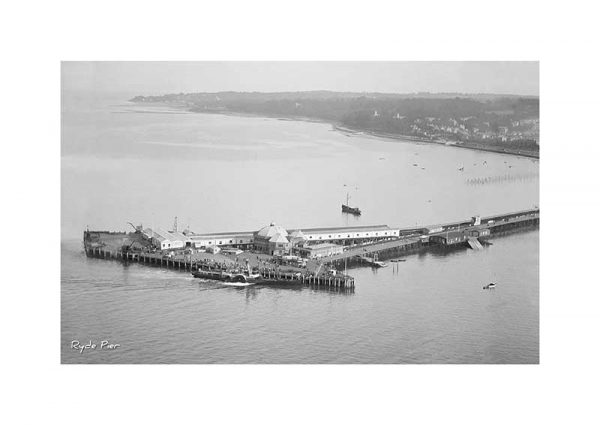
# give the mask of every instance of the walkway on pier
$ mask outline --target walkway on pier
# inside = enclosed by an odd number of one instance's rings
[[[423,238],[427,239],[432,236],[443,235],[450,231],[460,231],[465,232],[489,229],[492,234],[496,231],[501,231],[515,226],[524,225],[534,222],[539,222],[539,209],[533,209],[518,212],[481,218],[481,224],[475,226],[469,221],[441,224],[428,226],[428,228],[438,228],[443,230],[422,235],[415,235],[416,229],[400,229],[400,234],[408,235],[390,241],[380,242],[348,248],[343,253],[320,259],[320,262],[325,264],[334,262],[359,256],[367,256],[384,251],[398,250],[397,254],[402,255],[402,251],[413,251],[422,247],[424,242]],[[469,245],[474,249],[482,249],[481,244],[477,238],[469,236],[468,241]]]
[[[328,263],[358,256],[363,256],[390,249],[401,248],[412,248],[420,243],[420,237],[409,237],[400,239],[389,241],[354,247],[347,250],[345,252],[322,259],[323,263]]]

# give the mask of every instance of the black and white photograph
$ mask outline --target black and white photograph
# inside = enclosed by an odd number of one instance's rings
[[[276,1],[106,0],[102,2],[7,2],[2,15],[2,225],[2,362],[1,424],[39,424],[381,425],[402,424],[599,424],[596,384],[600,354],[596,230],[600,209],[596,126],[600,93],[597,16],[591,3],[579,0],[568,3],[514,0],[492,3],[470,0],[413,2],[333,0]]]
[[[217,363],[273,364],[336,363],[533,364],[539,363],[539,145],[539,63],[530,62],[63,62],[61,67],[62,121],[61,162],[61,362],[66,363]],[[364,91],[375,79],[377,91]]]

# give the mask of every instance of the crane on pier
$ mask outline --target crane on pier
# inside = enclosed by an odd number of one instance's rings
[[[136,226],[130,222],[127,222],[127,224],[128,224],[134,228],[135,232],[139,232],[138,233],[142,231],[143,227],[141,224],[138,226]]]

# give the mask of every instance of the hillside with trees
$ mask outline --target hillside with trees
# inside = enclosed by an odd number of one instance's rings
[[[137,103],[164,103],[185,108],[193,112],[218,113],[237,113],[327,121],[350,130],[416,138],[422,140],[446,143],[496,147],[500,149],[522,149],[531,152],[539,152],[539,98],[502,95],[479,94],[469,95],[452,93],[434,94],[426,93],[408,94],[361,93],[314,91],[308,92],[262,93],[253,92],[183,93],[158,96],[138,96],[130,100]]]

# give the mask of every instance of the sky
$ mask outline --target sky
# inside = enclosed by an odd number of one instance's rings
[[[125,93],[133,95],[151,95],[185,92],[252,91],[268,92],[322,90],[360,92],[403,93],[427,92],[434,93],[444,92],[539,95],[539,62],[235,62],[62,62],[62,83],[64,91],[91,91],[109,93]]]

